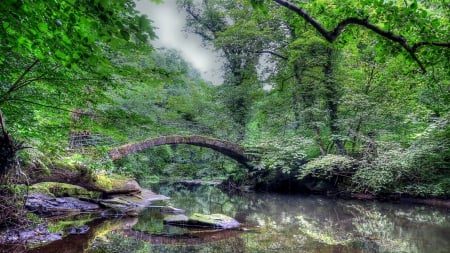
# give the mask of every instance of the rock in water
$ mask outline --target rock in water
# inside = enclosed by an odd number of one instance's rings
[[[221,229],[228,229],[235,228],[240,226],[240,223],[234,219],[228,216],[221,214],[213,214],[207,215],[205,214],[195,213],[189,217],[188,224],[191,225]]]

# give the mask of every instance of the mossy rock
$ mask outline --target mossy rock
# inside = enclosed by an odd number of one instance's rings
[[[101,193],[96,191],[91,191],[84,188],[80,186],[63,183],[51,182],[41,182],[30,186],[30,192],[42,193],[56,197],[69,197],[86,198],[95,199],[100,197]]]
[[[136,181],[136,180],[116,175],[97,174],[93,176],[93,186],[103,192],[107,194],[119,194],[124,193],[141,192],[142,189]]]
[[[50,170],[50,174],[45,173],[42,169],[38,168],[28,171],[30,178],[29,183],[51,182],[66,183],[83,187],[89,190],[104,193],[108,195],[117,194],[138,193],[142,190],[138,183],[133,179],[113,174],[106,173],[105,171],[98,173],[91,171],[87,168],[80,165],[76,168],[60,167],[52,167]]]
[[[190,216],[188,221],[188,225],[195,226],[207,227],[221,229],[228,229],[235,228],[240,226],[240,223],[234,219],[230,217],[223,214],[211,214],[207,215],[207,214],[194,213],[194,214]]]

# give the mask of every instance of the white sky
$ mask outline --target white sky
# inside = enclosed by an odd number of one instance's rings
[[[156,47],[163,47],[172,48],[180,51],[182,56],[196,68],[198,69],[204,79],[217,85],[222,83],[222,73],[220,59],[218,55],[212,51],[204,47],[199,36],[183,32],[183,28],[185,24],[185,13],[179,11],[176,5],[176,0],[165,0],[163,4],[156,4],[148,0],[140,0],[136,2],[138,10],[142,13],[147,15],[153,22],[158,39],[151,43]]]

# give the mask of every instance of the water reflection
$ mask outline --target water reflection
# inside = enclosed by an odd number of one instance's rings
[[[90,236],[79,250],[70,252],[341,252],[427,252],[442,253],[450,251],[450,211],[424,206],[414,206],[399,204],[328,199],[316,196],[300,196],[258,193],[251,193],[229,196],[215,187],[207,186],[186,187],[182,185],[166,185],[156,188],[158,193],[173,197],[167,204],[186,210],[187,215],[197,212],[206,213],[221,213],[235,218],[244,224],[244,231],[191,231],[162,224],[162,215],[154,209],[149,209],[141,214],[138,221],[123,223],[127,225],[109,225],[107,230],[104,226],[101,230],[93,228]],[[60,249],[64,246],[59,243],[59,252],[68,252]]]
[[[401,204],[330,199],[316,196],[297,196],[289,195],[253,193],[230,197],[216,188],[204,186],[188,189],[180,186],[170,187],[165,186],[159,189],[167,194],[175,197],[171,201],[173,205],[190,210],[208,213],[220,212],[233,217],[250,227],[258,227],[257,232],[240,234],[245,243],[244,248],[249,252],[301,251],[306,252],[443,252],[450,252],[450,213],[446,210],[425,206],[413,206],[405,204]]]

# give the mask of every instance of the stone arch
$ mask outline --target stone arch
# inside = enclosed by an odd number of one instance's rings
[[[108,154],[111,160],[116,160],[146,149],[157,146],[173,144],[186,144],[210,148],[227,156],[246,166],[247,168],[251,166],[247,163],[252,160],[250,156],[246,155],[245,150],[241,145],[227,141],[222,140],[209,137],[201,136],[164,136],[162,137],[148,139],[142,142],[126,144],[119,147],[114,148],[110,150]]]

